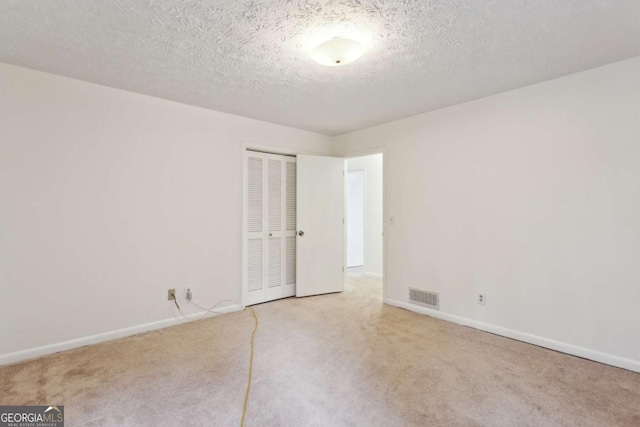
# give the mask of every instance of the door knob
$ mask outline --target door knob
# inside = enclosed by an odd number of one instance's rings
[[[272,233],[269,233],[269,237],[272,237]]]
[[[302,230],[298,232],[299,237],[300,236],[303,236],[304,234],[304,230],[303,232]]]

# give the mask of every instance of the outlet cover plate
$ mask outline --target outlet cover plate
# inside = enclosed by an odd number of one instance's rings
[[[484,293],[478,293],[477,296],[477,303],[481,305],[486,305],[486,294]]]
[[[168,289],[167,299],[170,301],[174,299],[175,293],[175,288],[171,288],[173,289]]]

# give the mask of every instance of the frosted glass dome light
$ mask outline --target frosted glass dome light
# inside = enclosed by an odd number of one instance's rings
[[[356,41],[337,37],[318,45],[312,52],[311,55],[314,60],[320,64],[327,66],[342,66],[350,63],[361,57],[364,51],[363,45]]]

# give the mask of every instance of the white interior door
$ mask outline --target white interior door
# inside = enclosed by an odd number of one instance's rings
[[[296,263],[297,269],[296,292],[297,297],[343,291],[344,279],[344,159],[318,156],[297,155],[297,258]]]

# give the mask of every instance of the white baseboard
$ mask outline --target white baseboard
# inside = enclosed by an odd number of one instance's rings
[[[124,337],[186,323],[185,318],[177,317],[107,332],[43,346],[28,349],[2,355],[0,355],[0,366],[24,361],[45,355],[72,349],[88,345],[95,344]],[[243,309],[241,305],[233,304],[216,309],[211,311],[212,314],[223,314],[238,311]],[[185,316],[191,320],[199,320],[207,312],[203,311],[192,313]]]
[[[640,360],[636,360],[613,355],[534,335],[458,316],[401,301],[386,298],[385,303],[439,319],[470,327],[520,341],[602,363],[636,372],[640,373]]]
[[[378,279],[382,280],[383,276],[384,275],[376,273],[368,272],[364,272],[363,276],[364,275],[366,277],[375,278],[373,279]]]

